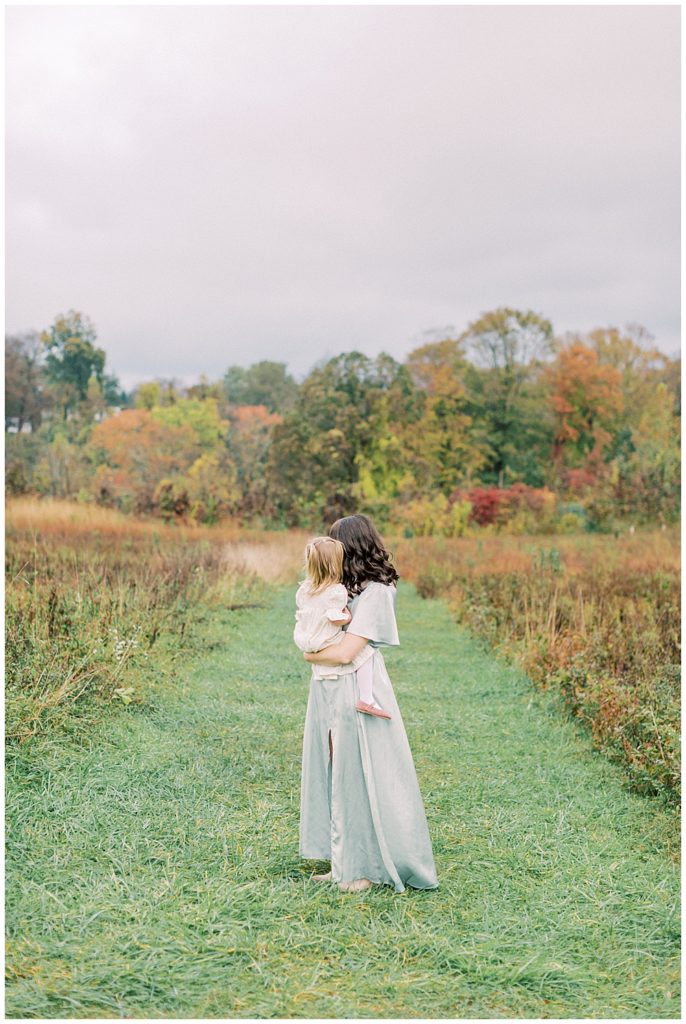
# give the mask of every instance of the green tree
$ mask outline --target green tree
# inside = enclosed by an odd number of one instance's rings
[[[64,419],[82,401],[87,399],[88,387],[91,375],[103,384],[106,358],[105,351],[97,346],[95,328],[89,319],[72,309],[68,314],[57,317],[52,326],[41,335],[46,350],[45,369],[46,376],[53,388]]]
[[[534,486],[542,486],[541,469],[552,442],[553,421],[546,413],[545,383],[541,373],[545,360],[553,351],[553,331],[551,322],[534,312],[501,307],[471,322],[458,339],[474,361],[465,378],[469,394],[464,410],[473,418],[473,443],[486,454],[481,477],[485,483],[497,483],[499,487],[518,480]]]
[[[471,433],[472,418],[468,411],[468,395],[465,383],[468,367],[461,342],[456,339],[445,339],[420,346],[411,352],[406,361],[406,367],[415,386],[420,417],[406,426],[403,432],[404,448],[411,475],[405,477],[403,489],[407,496],[439,492],[448,496],[460,482],[469,480],[484,464],[486,457],[485,446],[476,443]]]
[[[133,393],[133,406],[137,409],[144,409],[149,411],[156,407],[162,405],[162,391],[160,382],[157,380],[140,383],[135,389]]]
[[[46,407],[47,399],[44,386],[44,375],[42,362],[43,348],[39,334],[35,331],[5,337],[5,429],[10,418],[18,421],[17,429],[20,433],[24,424],[29,423],[34,432],[40,424],[43,411]]]
[[[223,379],[223,386],[227,401],[232,405],[249,406],[263,405],[270,413],[284,413],[293,406],[298,392],[298,384],[288,372],[285,363],[264,360],[251,365],[247,368],[235,365],[228,367]]]
[[[301,386],[294,406],[274,428],[273,439],[266,470],[269,494],[280,515],[288,525],[324,523],[337,515],[362,510],[388,499],[394,492],[398,463],[402,456],[399,427],[412,412],[413,388],[406,369],[384,352],[374,361],[360,352],[353,351],[339,356],[313,369]]]
[[[44,369],[47,385],[55,404],[62,412],[62,427],[54,425],[49,433],[53,439],[59,432],[75,443],[81,444],[87,441],[96,418],[103,415],[107,408],[125,402],[126,396],[120,388],[116,377],[105,372],[106,355],[104,350],[96,345],[96,331],[91,321],[79,312],[71,309],[68,314],[58,316],[50,328],[42,332],[41,337],[46,352]]]
[[[89,464],[86,452],[82,444],[70,441],[64,433],[57,433],[43,448],[33,474],[33,486],[41,493],[61,498],[75,498],[78,492],[87,488],[92,470]]]
[[[152,407],[151,418],[161,424],[172,427],[189,426],[194,433],[200,450],[205,452],[217,449],[225,439],[228,423],[220,417],[217,398],[209,398],[202,400],[195,398],[180,398],[174,404]]]
[[[675,413],[675,401],[666,384],[660,381],[642,408],[638,422],[632,433],[630,449],[622,452],[616,459],[617,479],[617,501],[625,514],[637,514],[643,522],[658,519],[665,521],[678,521],[680,506],[680,471],[681,467],[679,419]]]

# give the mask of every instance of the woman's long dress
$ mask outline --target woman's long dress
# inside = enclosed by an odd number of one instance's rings
[[[379,645],[399,646],[395,614],[396,587],[373,581],[348,603],[353,615],[346,631],[368,638],[373,648],[373,690],[376,701],[393,716],[390,720],[359,713],[354,709],[359,694],[354,670],[346,672],[335,679],[311,679],[304,731],[301,789],[300,856],[307,859],[330,860],[333,880],[340,883],[366,878],[376,883],[393,885],[396,892],[403,892],[406,886],[430,890],[438,885],[427,821],[409,743],[394,692]],[[329,732],[333,750],[333,760],[329,752]]]

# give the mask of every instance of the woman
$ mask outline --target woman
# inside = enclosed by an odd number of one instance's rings
[[[341,889],[359,891],[375,883],[393,885],[396,892],[404,892],[406,885],[419,889],[434,889],[438,885],[425,813],[408,740],[380,646],[399,646],[395,614],[397,573],[374,525],[365,515],[357,514],[338,519],[327,532],[341,542],[345,548],[343,581],[351,598],[348,603],[352,616],[343,639],[316,652],[303,654],[309,662],[326,665],[348,665],[368,643],[373,647],[373,687],[375,699],[391,714],[391,720],[355,713],[358,696],[355,672],[351,670],[333,679],[312,679],[305,722],[301,788],[300,855],[304,858],[331,861],[331,871],[313,876],[316,881],[336,881]]]

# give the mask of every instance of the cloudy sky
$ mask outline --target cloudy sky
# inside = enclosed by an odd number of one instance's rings
[[[16,7],[7,10],[7,331],[42,329],[59,313],[75,307],[93,319],[111,371],[127,386],[157,375],[192,382],[202,372],[217,378],[230,364],[279,359],[300,377],[318,360],[352,348],[374,355],[384,349],[400,360],[433,329],[463,328],[482,312],[503,305],[535,310],[551,319],[557,332],[639,322],[652,333],[659,348],[674,355],[679,347],[679,8],[675,6],[224,6]]]

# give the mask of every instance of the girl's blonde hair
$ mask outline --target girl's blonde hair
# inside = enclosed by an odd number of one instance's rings
[[[318,536],[308,542],[305,549],[305,568],[311,592],[315,593],[329,585],[342,582],[343,577],[343,561],[345,549],[341,542],[328,536]]]

